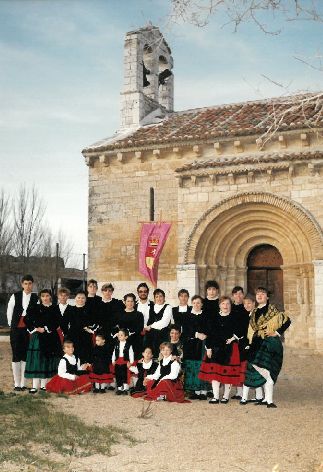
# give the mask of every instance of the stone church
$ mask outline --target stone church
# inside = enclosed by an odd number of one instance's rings
[[[207,279],[218,279],[222,294],[229,294],[233,286],[242,285],[247,292],[259,285],[267,286],[272,294],[271,299],[291,315],[293,322],[287,337],[288,344],[323,352],[323,93],[310,94],[177,111],[173,111],[174,85],[173,61],[170,48],[157,27],[152,26],[126,33],[124,51],[124,84],[121,96],[121,126],[116,134],[84,149],[83,154],[89,169],[89,277],[95,277],[100,283],[111,281],[115,284],[117,297],[133,290],[143,278],[138,271],[138,253],[141,222],[162,220],[173,223],[160,260],[158,285],[165,290],[168,302],[175,302],[178,289],[185,287],[192,294],[204,294],[203,286]]]

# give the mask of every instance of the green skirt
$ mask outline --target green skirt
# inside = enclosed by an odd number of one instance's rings
[[[195,391],[208,390],[210,386],[209,382],[202,381],[198,377],[202,361],[203,360],[184,360],[184,391]]]
[[[272,379],[276,383],[279,374],[282,366],[283,358],[283,347],[279,336],[274,337],[269,337],[264,339],[252,360],[248,362],[245,380],[244,384],[249,387],[257,388],[265,384],[266,380],[252,365],[268,370]]]
[[[52,357],[48,358],[44,356],[40,350],[39,341],[39,337],[38,333],[33,333],[30,340],[28,349],[27,354],[25,374],[25,378],[38,378],[43,379],[50,378],[57,374],[58,366],[60,358],[56,357]]]

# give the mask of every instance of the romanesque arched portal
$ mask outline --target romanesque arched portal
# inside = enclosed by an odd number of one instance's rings
[[[323,235],[322,230],[310,213],[297,203],[287,198],[277,196],[273,194],[260,192],[247,192],[224,200],[215,205],[202,215],[193,228],[186,244],[184,259],[186,264],[196,267],[196,275],[201,293],[206,279],[214,278],[220,281],[221,293],[228,293],[234,285],[241,285],[247,288],[247,259],[250,252],[259,245],[270,245],[277,248],[283,259],[284,292],[283,293],[285,309],[306,324],[307,331],[315,325],[315,318],[313,314],[314,300],[314,261],[323,259]],[[305,343],[309,342],[307,336]],[[295,332],[294,338],[298,337]]]

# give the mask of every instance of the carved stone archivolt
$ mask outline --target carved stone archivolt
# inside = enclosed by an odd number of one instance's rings
[[[313,216],[300,204],[292,200],[269,193],[261,192],[246,192],[223,200],[206,211],[194,226],[188,238],[185,248],[184,259],[185,263],[214,264],[226,267],[230,266],[241,267],[245,266],[247,256],[251,249],[258,244],[270,244],[276,247],[281,252],[285,264],[298,264],[311,263],[313,259],[323,259],[323,232]]]

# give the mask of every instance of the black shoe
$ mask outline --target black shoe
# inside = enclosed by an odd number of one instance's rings
[[[268,403],[267,406],[267,408],[277,408],[277,405],[273,403]]]
[[[46,387],[41,387],[40,390],[42,392],[46,392]]]
[[[199,400],[205,400],[206,402],[207,398],[207,395],[203,394],[200,394],[199,396]]]
[[[107,393],[106,392],[105,388],[101,388],[103,389],[99,389],[99,393],[103,394]]]
[[[229,401],[229,399],[223,398],[221,400],[221,404],[227,404]]]
[[[114,388],[116,387],[111,386],[107,387],[107,390],[109,391],[113,391],[116,389]]]
[[[122,393],[124,395],[128,395],[129,394],[129,390],[123,390]]]
[[[240,405],[245,405],[249,402],[245,400],[240,400]]]
[[[22,391],[21,387],[14,387],[13,390],[19,392],[17,391]]]
[[[267,402],[265,401],[260,401],[262,400],[255,402],[255,405],[257,406],[261,405],[259,406],[267,406]]]
[[[31,388],[29,391],[30,394],[35,394],[39,391],[35,388]]]
[[[91,391],[94,393],[98,393],[101,391],[97,388],[95,388]]]
[[[236,400],[240,400],[243,398],[239,395],[233,395],[231,398],[231,399]]]
[[[219,404],[220,403],[219,399],[215,399],[214,397],[207,403],[212,404]]]
[[[200,395],[195,393],[195,392],[191,394],[190,393],[189,399],[192,400],[198,400],[200,399]]]
[[[123,390],[117,389],[115,393],[115,394],[121,396],[119,395],[123,395]]]
[[[20,388],[21,391],[26,391],[27,389],[27,387],[25,386],[21,387]]]

